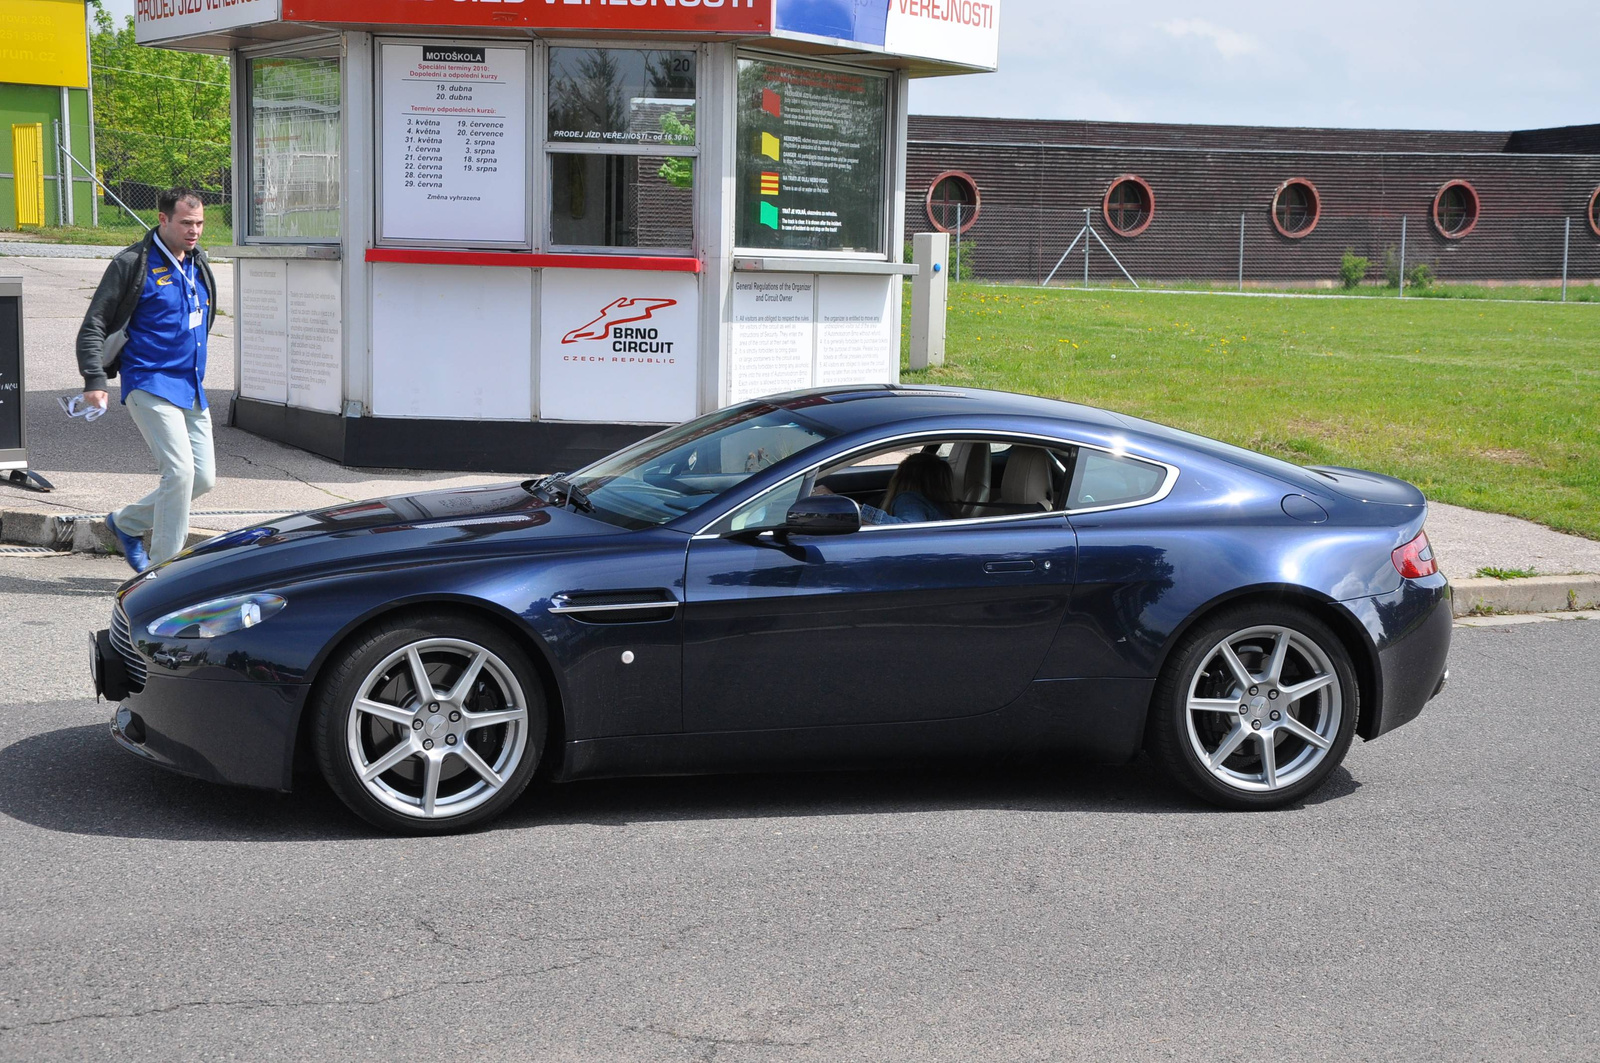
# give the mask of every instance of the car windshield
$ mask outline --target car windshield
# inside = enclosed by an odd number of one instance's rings
[[[729,408],[686,423],[643,441],[563,479],[577,490],[592,516],[629,528],[658,526],[691,512],[764,469],[837,433],[833,430],[785,408],[757,402]]]

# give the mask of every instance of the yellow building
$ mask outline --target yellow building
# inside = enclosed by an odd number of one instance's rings
[[[94,208],[93,184],[88,173],[68,160],[67,153],[93,168],[93,149],[86,6],[83,0],[0,0],[0,229],[17,229],[19,224],[90,224]],[[63,172],[70,173],[71,180],[63,182]]]

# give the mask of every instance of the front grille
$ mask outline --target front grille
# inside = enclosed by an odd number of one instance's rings
[[[146,684],[148,674],[146,661],[138,654],[133,645],[129,620],[120,602],[115,605],[111,620],[110,631],[111,642],[124,661],[131,691],[136,693],[142,691]]]

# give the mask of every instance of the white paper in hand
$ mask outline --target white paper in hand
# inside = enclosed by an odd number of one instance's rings
[[[107,412],[106,408],[86,402],[81,394],[69,397],[65,396],[58,396],[57,403],[66,415],[73,418],[81,418],[87,422],[92,422]]]

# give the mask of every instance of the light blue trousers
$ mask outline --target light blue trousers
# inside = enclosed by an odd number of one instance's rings
[[[151,563],[163,562],[181,552],[187,535],[191,502],[215,486],[215,463],[210,412],[197,406],[189,411],[140,389],[126,396],[126,408],[157,461],[161,479],[154,492],[112,514],[119,530],[137,538],[149,531]]]

